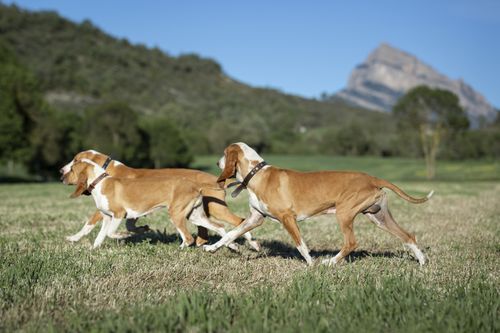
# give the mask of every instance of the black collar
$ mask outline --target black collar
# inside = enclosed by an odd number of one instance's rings
[[[239,186],[232,192],[231,196],[234,198],[239,195],[239,194],[243,189],[247,188],[249,182],[255,174],[259,171],[265,166],[268,164],[264,161],[258,163],[247,175],[241,183],[239,182],[234,182],[228,185],[228,187],[231,187],[237,185]]]
[[[106,160],[102,166],[102,167],[105,171],[112,160],[112,158],[108,156]]]

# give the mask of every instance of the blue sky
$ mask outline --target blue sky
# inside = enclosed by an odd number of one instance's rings
[[[46,0],[2,1],[7,4],[15,2],[22,7],[34,10],[46,9],[55,10],[64,16],[78,22],[88,19],[111,35],[149,46],[156,46],[172,55],[193,52],[217,60],[231,77],[251,85],[272,87],[290,93],[316,98],[323,92],[331,93],[342,89],[346,84],[351,70],[383,41],[413,54],[442,73],[454,79],[462,78],[480,92],[496,107],[500,107],[500,0],[454,1],[373,1],[368,0],[350,1],[296,1],[292,0],[214,1],[189,0],[167,1],[112,1],[96,0],[78,1]]]

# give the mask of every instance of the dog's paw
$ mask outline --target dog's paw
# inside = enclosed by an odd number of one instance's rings
[[[189,247],[191,245],[185,242],[181,242],[183,243],[178,247],[181,249],[185,249]]]
[[[248,243],[255,251],[260,252],[261,248],[260,244],[256,241],[251,240],[253,241],[248,241]]]
[[[213,245],[204,245],[203,248],[204,251],[213,253],[214,252],[217,250],[217,249],[218,248]]]
[[[238,244],[234,243],[231,243],[227,245],[227,247],[234,251],[238,251],[239,249]]]
[[[208,243],[208,240],[202,238],[198,236],[196,239],[196,246],[199,247],[200,247]]]
[[[76,235],[70,235],[72,236],[67,236],[65,239],[70,242],[74,243],[79,241],[80,237],[79,237]]]

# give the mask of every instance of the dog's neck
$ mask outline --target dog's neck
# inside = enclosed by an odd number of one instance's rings
[[[87,175],[87,188],[95,180],[104,173],[106,172],[103,168],[96,163],[91,160],[87,159],[82,159],[82,161],[92,165],[93,167],[93,169],[91,173]],[[96,186],[95,188],[100,185],[101,182],[99,182]]]
[[[238,163],[236,170],[236,179],[241,182],[254,167],[258,164],[264,160],[255,150],[251,148],[245,143],[240,142],[236,143],[239,147],[243,153],[244,159],[243,163]]]
[[[106,170],[106,171],[110,176],[115,177],[126,177],[126,176],[132,168],[129,167],[119,161],[113,159]]]

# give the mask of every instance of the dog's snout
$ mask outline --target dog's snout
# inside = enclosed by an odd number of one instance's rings
[[[221,168],[220,167],[220,161],[217,161],[216,163],[217,167]]]
[[[64,168],[60,168],[59,173],[62,175],[64,175]]]

